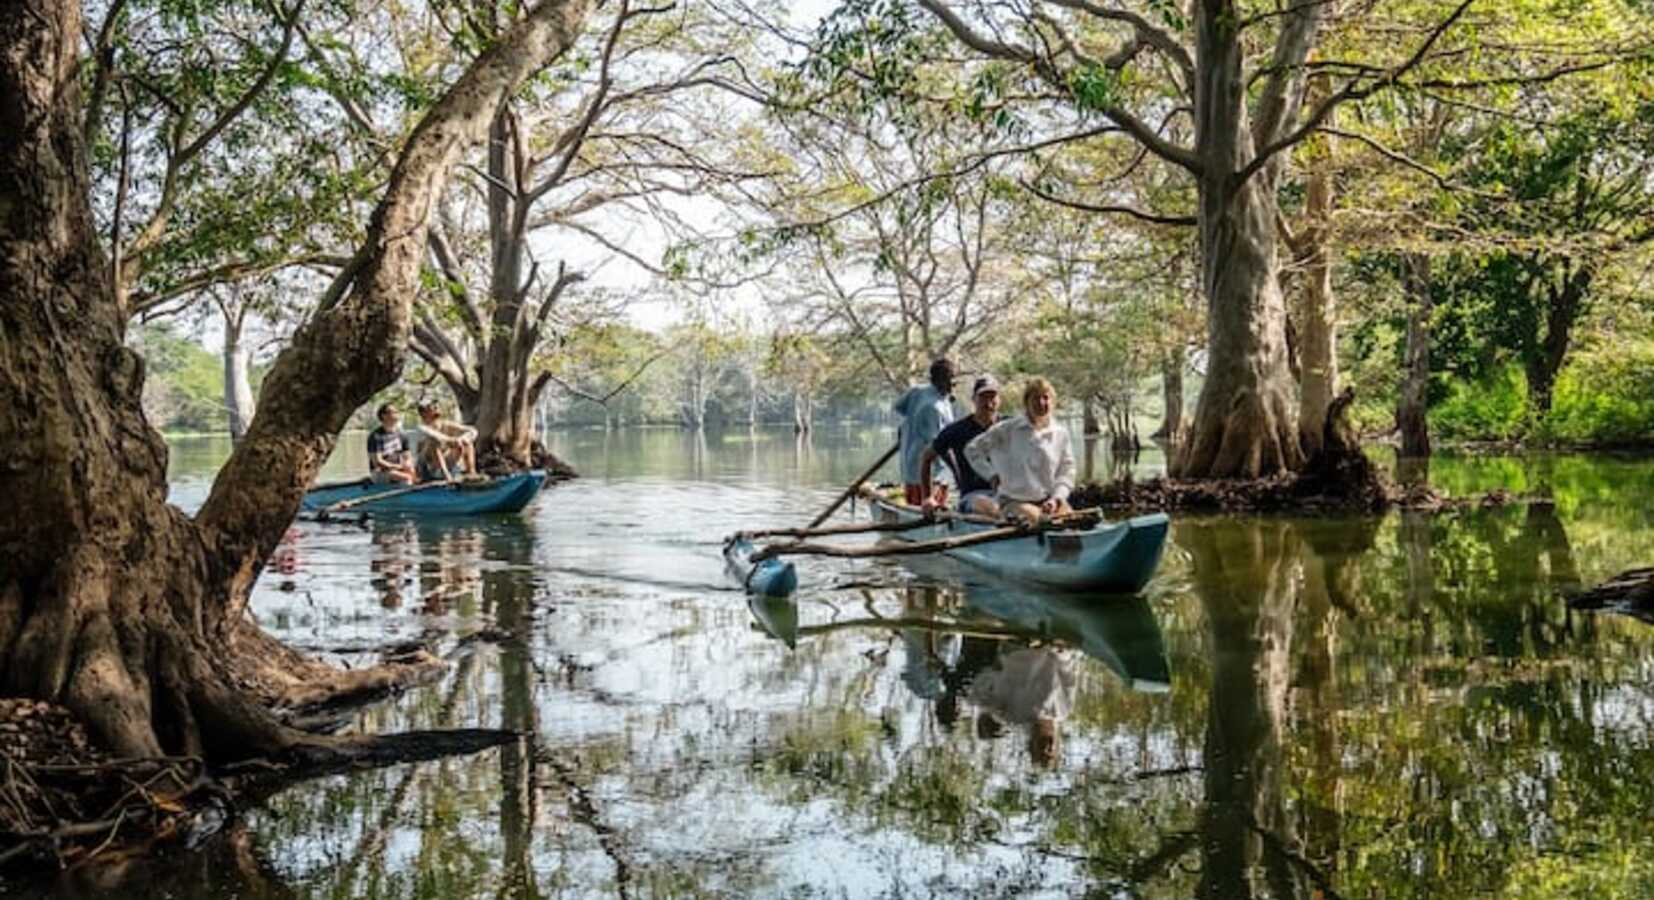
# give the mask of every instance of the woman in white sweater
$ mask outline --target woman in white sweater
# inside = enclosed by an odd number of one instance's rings
[[[1054,387],[1047,379],[1036,377],[1029,382],[1023,392],[1024,414],[1001,421],[971,441],[965,448],[966,459],[981,473],[991,473],[996,483],[998,503],[1005,514],[1036,521],[1039,517],[1071,511],[1067,499],[1074,486],[1075,468],[1071,439],[1067,429],[1054,418],[1056,399]]]

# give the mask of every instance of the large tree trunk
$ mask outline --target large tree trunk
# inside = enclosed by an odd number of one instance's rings
[[[1196,62],[1195,102],[1202,285],[1208,308],[1208,366],[1188,439],[1180,445],[1171,466],[1173,476],[1185,478],[1259,477],[1298,469],[1305,460],[1298,440],[1293,387],[1287,356],[1284,303],[1279,282],[1276,188],[1278,157],[1240,182],[1239,176],[1253,161],[1259,141],[1272,141],[1294,117],[1302,90],[1302,74],[1278,74],[1268,85],[1256,126],[1249,119],[1243,52],[1233,20],[1239,13],[1232,0],[1201,0],[1195,4]],[[1306,53],[1319,26],[1320,7],[1312,6],[1287,21],[1293,40],[1282,39],[1276,55],[1289,68]]]
[[[587,13],[588,0],[547,0],[471,66],[410,135],[357,257],[269,374],[265,401],[194,521],[166,502],[166,447],[141,413],[142,362],[122,344],[123,317],[93,229],[77,76],[82,12],[69,0],[24,0],[0,18],[0,304],[0,453],[0,491],[13,509],[0,523],[0,693],[57,701],[85,720],[94,738],[117,756],[198,755],[212,762],[295,751],[349,755],[373,742],[312,737],[281,723],[268,704],[360,689],[385,673],[368,670],[332,678],[327,667],[285,651],[244,615],[248,594],[350,413],[400,372],[429,209],[463,145],[479,137],[498,101],[573,40]]]
[[[250,352],[243,340],[246,310],[238,305],[233,312],[227,309],[224,318],[224,402],[227,413],[228,427],[232,440],[239,442],[245,435],[254,413],[255,401],[250,378]]]
[[[1428,457],[1431,451],[1429,432],[1426,416],[1430,370],[1431,339],[1430,324],[1433,308],[1432,287],[1430,283],[1428,258],[1410,253],[1403,260],[1403,284],[1409,304],[1406,338],[1404,378],[1397,407],[1396,420],[1400,436],[1400,456],[1404,458]]]
[[[1285,307],[1277,277],[1278,263],[1275,230],[1276,202],[1262,172],[1237,189],[1230,188],[1228,179],[1202,179],[1200,226],[1203,254],[1203,282],[1208,304],[1208,366],[1188,439],[1178,449],[1172,473],[1181,478],[1260,477],[1300,468],[1304,460],[1298,439],[1285,337]]]

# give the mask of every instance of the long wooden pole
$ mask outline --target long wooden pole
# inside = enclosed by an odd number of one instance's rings
[[[900,441],[897,442],[838,496],[836,500],[814,519],[810,522],[807,528],[814,529],[825,521],[870,478],[900,450]]]
[[[767,545],[749,557],[752,562],[788,555],[816,555],[843,558],[865,558],[935,553],[981,544],[1027,537],[1056,528],[1070,526],[1084,520],[1094,520],[1095,516],[1084,512],[1051,518],[1037,524],[1017,524],[941,539],[855,547],[797,541]]]
[[[354,498],[338,501],[323,508],[317,512],[318,517],[324,516],[356,507],[368,503],[439,487],[452,486],[458,482],[440,481],[431,481],[416,485],[382,492],[359,498]]]

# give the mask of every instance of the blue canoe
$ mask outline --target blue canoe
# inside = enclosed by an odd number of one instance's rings
[[[798,585],[798,577],[794,564],[775,558],[768,559],[753,563],[750,558],[757,550],[751,541],[743,537],[736,537],[729,540],[724,547],[724,554],[729,574],[751,594],[781,598],[787,597],[795,591]]]
[[[1131,593],[1141,590],[1154,574],[1163,553],[1170,521],[1163,512],[1100,525],[1088,530],[1052,531],[943,551],[948,555],[1003,578],[1067,590]],[[996,526],[950,519],[938,521],[934,526],[917,528],[892,534],[895,539],[907,541],[925,541],[966,535]],[[881,522],[910,522],[923,518],[921,510],[866,491],[875,519]]]
[[[396,494],[381,500],[373,500],[350,507],[352,512],[387,513],[439,516],[453,516],[519,512],[537,496],[546,479],[546,472],[539,470],[531,470],[482,482],[460,482],[410,491],[403,484],[375,484],[367,480],[322,485],[307,491],[301,506],[301,510],[314,513],[344,501],[356,501],[382,494]]]

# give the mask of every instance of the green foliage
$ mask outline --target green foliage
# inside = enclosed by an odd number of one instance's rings
[[[1602,444],[1643,444],[1654,440],[1654,342],[1642,341],[1628,346],[1596,349],[1576,355],[1558,378],[1552,409],[1548,415],[1538,416],[1528,403],[1527,382],[1519,365],[1505,364],[1474,380],[1440,378],[1443,398],[1428,411],[1432,432],[1447,440],[1500,441],[1527,439],[1543,442]]]
[[[1428,418],[1432,433],[1449,440],[1514,440],[1524,435],[1527,425],[1526,380],[1517,366],[1509,365],[1491,371],[1486,377],[1474,380],[1448,379],[1444,398],[1429,409]]]
[[[1562,442],[1645,443],[1654,440],[1654,341],[1644,341],[1632,346],[1601,349],[1578,354],[1559,377],[1552,411],[1543,424],[1545,435]]]
[[[221,360],[188,337],[181,336],[165,323],[142,326],[134,341],[146,363],[143,402],[148,423],[158,430],[176,432],[218,432],[226,429],[226,415],[223,404],[224,384]]]

